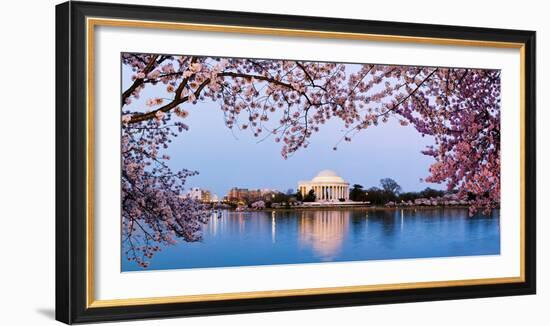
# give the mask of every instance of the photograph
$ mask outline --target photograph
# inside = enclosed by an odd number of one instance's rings
[[[413,66],[390,63],[321,62],[298,59],[227,57],[208,55],[122,52],[120,60],[120,82],[121,260],[121,272],[201,268],[209,268],[408,259],[447,259],[451,257],[497,255],[501,253],[500,218],[501,186],[501,70],[478,67]]]

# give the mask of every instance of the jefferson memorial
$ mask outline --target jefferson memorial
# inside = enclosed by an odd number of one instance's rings
[[[333,171],[328,170],[323,170],[316,175],[311,181],[300,181],[298,184],[298,189],[304,198],[312,188],[314,190],[316,197],[316,201],[339,201],[340,199],[349,200],[349,183],[339,176]]]

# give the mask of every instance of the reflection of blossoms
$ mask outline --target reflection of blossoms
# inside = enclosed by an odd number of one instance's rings
[[[277,60],[222,58],[186,56],[146,55],[125,53],[122,57],[123,63],[133,69],[132,84],[122,95],[123,108],[139,97],[145,87],[162,87],[168,98],[152,98],[146,100],[147,110],[125,110],[123,119],[128,127],[126,131],[134,137],[141,132],[142,138],[127,140],[131,143],[143,141],[152,153],[168,146],[171,138],[188,127],[177,118],[185,118],[188,112],[180,108],[182,104],[191,105],[208,99],[219,104],[226,126],[231,129],[245,130],[261,140],[273,137],[281,146],[281,154],[285,159],[301,148],[307,147],[314,134],[330,119],[340,119],[347,131],[333,148],[337,150],[340,141],[352,141],[353,135],[386,122],[394,116],[402,126],[412,125],[420,134],[434,137],[435,144],[422,152],[436,159],[425,181],[440,183],[446,182],[450,190],[457,190],[461,198],[470,200],[472,212],[480,208],[489,209],[500,203],[500,72],[496,70],[377,65],[373,64],[346,64]],[[175,177],[166,167],[164,180]],[[162,194],[177,196],[179,191]],[[156,157],[146,159],[157,164]]]

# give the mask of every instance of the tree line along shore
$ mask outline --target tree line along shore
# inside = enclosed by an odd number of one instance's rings
[[[316,193],[312,190],[304,196],[300,191],[295,191],[290,189],[285,193],[279,192],[272,195],[271,197],[258,200],[242,198],[237,201],[223,201],[212,205],[213,208],[224,209],[233,209],[241,211],[252,210],[277,209],[319,209],[342,208],[364,208],[383,209],[399,207],[424,208],[429,207],[463,207],[467,208],[473,198],[459,198],[457,191],[449,191],[439,190],[428,187],[423,190],[415,192],[402,192],[401,187],[396,181],[390,178],[385,178],[380,180],[380,186],[371,187],[366,189],[361,184],[353,184],[349,191],[349,200],[340,199],[336,201],[317,201]]]

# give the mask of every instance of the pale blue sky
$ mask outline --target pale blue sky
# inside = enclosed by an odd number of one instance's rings
[[[366,187],[378,186],[381,178],[389,177],[395,179],[402,187],[403,191],[416,191],[428,187],[443,189],[442,185],[419,182],[428,175],[429,165],[434,162],[433,158],[424,155],[419,152],[434,141],[430,136],[423,137],[411,126],[402,127],[394,118],[388,122],[358,133],[351,142],[340,142],[337,152],[332,149],[344,133],[343,124],[340,120],[333,118],[311,137],[309,147],[301,149],[286,160],[280,155],[281,143],[275,143],[272,136],[261,143],[249,131],[231,130],[225,126],[222,112],[217,103],[208,101],[194,105],[185,103],[181,107],[190,113],[185,122],[191,128],[178,136],[166,151],[171,157],[169,164],[174,170],[184,168],[199,171],[200,175],[189,177],[187,187],[198,187],[210,190],[221,198],[231,187],[256,188],[272,188],[284,191],[290,188],[295,189],[298,181],[311,179],[322,169],[332,169],[351,184],[359,183]],[[167,97],[164,85],[146,87],[139,101],[134,100],[130,108],[134,109],[144,107],[145,100],[150,97]],[[129,69],[123,67],[122,86],[125,90],[129,86],[132,73]]]

